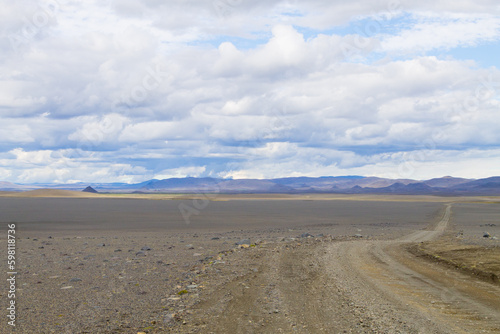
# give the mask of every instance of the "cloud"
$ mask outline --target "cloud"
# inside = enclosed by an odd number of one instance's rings
[[[186,177],[198,177],[202,175],[206,171],[206,167],[204,166],[194,166],[192,167],[185,167],[169,169],[163,170],[154,175],[155,180],[156,179],[179,178]]]
[[[0,18],[0,177],[17,182],[85,180],[144,180],[155,175],[195,175],[260,176],[365,174],[394,175],[405,154],[429,150],[437,165],[458,171],[462,170],[439,159],[459,152],[464,166],[470,166],[467,159],[491,166],[497,159],[500,77],[498,67],[482,68],[473,60],[455,60],[448,51],[458,47],[469,47],[498,41],[500,34],[500,6],[492,0],[382,2],[365,0],[355,2],[233,1],[144,1],[82,2],[52,0],[41,2],[5,3]],[[422,163],[422,175],[430,174],[432,161]],[[471,169],[463,168],[464,173],[471,174]]]
[[[116,141],[118,136],[129,121],[129,119],[118,114],[109,114],[100,118],[100,119],[84,123],[78,130],[68,136],[69,140],[75,141],[86,144],[98,146],[102,144]]]
[[[37,183],[52,182],[61,183],[84,182],[140,182],[146,176],[151,177],[146,168],[119,163],[112,163],[95,153],[86,153],[75,150],[53,150],[25,151],[20,147],[0,156],[0,173],[16,180],[16,182],[25,183]]]
[[[417,13],[413,16],[414,24],[395,35],[389,35],[383,36],[380,47],[380,51],[395,55],[404,54],[423,54],[428,51],[436,49],[450,49],[458,47],[466,47],[475,46],[481,43],[488,42],[494,42],[500,40],[500,17],[486,14],[477,15],[451,14],[446,15],[434,13]]]

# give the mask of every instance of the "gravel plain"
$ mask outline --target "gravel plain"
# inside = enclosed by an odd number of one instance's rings
[[[17,298],[17,333],[334,333],[446,333],[451,332],[442,318],[430,318],[418,310],[423,302],[414,296],[388,293],[379,272],[380,255],[371,252],[387,244],[396,245],[403,236],[432,227],[444,213],[443,201],[346,200],[302,199],[242,199],[213,201],[204,206],[190,199],[174,200],[47,198],[0,198],[2,223],[16,222],[18,263]],[[179,208],[180,204],[194,208],[198,207],[187,223]],[[3,310],[7,300],[4,288],[0,296]],[[5,320],[0,326],[0,332],[10,332]],[[454,220],[457,214],[453,209],[451,230],[458,229]],[[490,331],[492,327],[479,322],[482,330]],[[404,282],[394,283],[399,288],[413,283]],[[488,217],[500,217],[493,210]],[[1,248],[5,247],[5,239],[2,233]]]

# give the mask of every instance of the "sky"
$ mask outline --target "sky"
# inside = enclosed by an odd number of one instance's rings
[[[427,179],[448,175],[471,178],[500,175],[500,3],[496,0],[310,0],[306,1],[252,0],[81,0],[0,1],[0,181],[26,183],[121,182],[131,183],[175,177],[260,178],[357,175],[397,178]]]

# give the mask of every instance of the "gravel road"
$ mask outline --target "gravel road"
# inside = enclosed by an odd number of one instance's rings
[[[229,283],[207,293],[193,310],[194,317],[185,326],[178,328],[180,332],[226,333],[500,333],[500,286],[474,279],[451,269],[419,259],[406,250],[411,243],[432,240],[442,234],[447,228],[453,205],[447,204],[443,209],[442,219],[428,228],[394,240],[375,240],[353,239],[345,241],[335,241],[316,239],[279,245],[265,253],[266,261],[261,261],[255,272],[236,278]]]

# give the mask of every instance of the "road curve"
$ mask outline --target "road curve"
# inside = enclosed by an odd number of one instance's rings
[[[448,204],[442,218],[433,229],[418,231],[402,238],[392,241],[351,242],[346,245],[331,244],[330,253],[337,267],[333,272],[342,273],[344,279],[350,280],[355,285],[353,297],[373,298],[374,304],[388,302],[399,308],[400,318],[404,318],[412,329],[420,333],[500,333],[500,287],[475,279],[451,269],[417,259],[406,251],[404,246],[412,242],[428,241],[436,238],[445,231],[450,219],[452,205]]]

